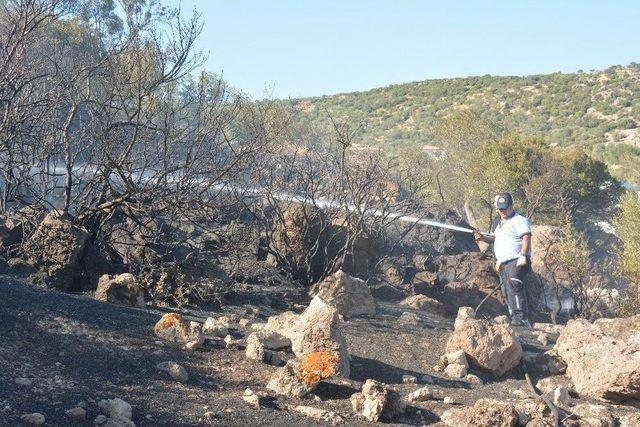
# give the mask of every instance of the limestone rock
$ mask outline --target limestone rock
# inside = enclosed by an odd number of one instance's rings
[[[260,361],[271,364],[277,365],[281,364],[281,360],[277,353],[270,350],[278,350],[292,346],[290,340],[275,332],[265,331],[258,331],[250,334],[246,341],[246,347],[245,354],[247,358]]]
[[[467,367],[463,365],[459,364],[448,364],[444,370],[444,373],[448,376],[452,378],[462,378],[466,377],[467,373]]]
[[[187,382],[189,378],[187,373],[184,367],[175,362],[171,361],[165,361],[167,362],[162,362],[156,365],[156,369],[166,372],[175,380],[181,382]]]
[[[105,427],[135,427],[135,424],[131,421],[132,413],[132,406],[125,401],[119,398],[115,398],[113,399],[103,400],[99,402],[98,406],[109,414],[109,418],[106,419],[102,425]]]
[[[209,336],[218,337],[225,337],[229,333],[230,323],[230,319],[225,316],[221,316],[217,318],[208,317],[205,321],[202,327],[202,331],[205,335]]]
[[[338,314],[349,317],[359,315],[373,315],[376,311],[376,305],[370,290],[364,281],[350,276],[341,270],[339,270],[319,283],[317,287],[317,296],[330,305],[334,306],[338,310]]]
[[[465,368],[469,367],[464,351],[461,350],[449,353],[441,356],[440,361],[443,366],[447,366],[451,364],[463,365]]]
[[[404,412],[406,405],[401,399],[397,391],[380,382],[370,379],[363,384],[362,391],[351,396],[350,400],[354,411],[370,421],[375,422],[381,420],[392,420],[397,416]]]
[[[553,401],[555,405],[560,406],[567,406],[570,404],[571,400],[568,390],[564,387],[557,387],[554,392],[554,394]]]
[[[317,420],[327,422],[333,425],[341,424],[344,420],[342,417],[334,412],[324,410],[317,408],[306,406],[299,405],[291,408],[292,410]]]
[[[312,389],[297,375],[296,371],[298,367],[296,363],[291,362],[286,365],[276,370],[269,380],[266,386],[267,389],[281,395],[284,395],[293,398],[301,398],[308,394]]]
[[[601,405],[585,404],[579,404],[572,408],[571,410],[574,415],[578,417],[578,419],[571,419],[565,421],[564,425],[570,427],[614,427],[616,424],[615,420],[611,414],[607,407]]]
[[[66,411],[65,414],[67,417],[76,422],[84,422],[86,418],[86,411],[84,408],[80,407],[75,407]]]
[[[169,313],[162,316],[162,318],[158,321],[154,327],[154,332],[156,336],[166,341],[178,343],[187,343],[199,339],[201,332],[201,328],[191,324],[198,322],[188,322],[183,319],[182,315],[175,313]]]
[[[29,425],[36,426],[40,426],[44,424],[45,422],[45,417],[43,414],[37,413],[29,413],[31,414],[26,414],[21,416],[22,421],[26,424]]]
[[[533,366],[540,371],[548,373],[552,375],[563,374],[566,370],[567,366],[563,359],[558,355],[556,351],[552,349],[544,353],[530,352],[524,352],[523,357],[526,363]]]
[[[635,413],[631,413],[625,414],[619,417],[619,427],[635,427],[640,426],[640,413],[636,412]]]
[[[441,419],[446,425],[456,427],[482,427],[486,426],[507,427],[514,427],[518,425],[518,413],[512,404],[492,399],[480,399],[472,406],[468,406],[456,409],[451,409],[444,412]]]
[[[475,319],[476,315],[475,311],[473,308],[469,307],[460,307],[458,310],[456,318],[454,324],[454,329],[456,329],[463,324],[466,320],[471,319]]]
[[[447,353],[463,350],[470,365],[482,371],[488,372],[494,376],[501,376],[517,366],[522,356],[522,348],[517,338],[511,330],[503,325],[492,324],[484,320],[475,320],[469,319],[462,323],[450,336],[446,345]]]
[[[433,397],[431,391],[425,386],[409,394],[407,398],[409,402],[420,402],[429,400]]]
[[[255,393],[252,389],[246,388],[241,398],[246,402],[252,405],[257,408],[260,408],[263,404],[267,396],[262,393]]]
[[[428,297],[424,295],[413,295],[403,300],[400,304],[401,305],[410,307],[414,309],[419,310],[430,312],[442,315],[444,314],[444,305],[440,302],[432,298]]]
[[[592,324],[585,320],[570,320],[562,332],[554,348],[567,364],[566,372],[575,385],[577,392],[597,399],[618,401],[628,399],[640,399],[640,346],[635,341],[636,334],[640,334],[640,316],[628,319],[614,319],[596,322]]]
[[[278,333],[291,341],[291,347],[294,354],[298,357],[302,357],[308,354],[318,352],[330,352],[335,354],[339,361],[339,368],[338,373],[347,378],[350,372],[349,365],[350,360],[346,342],[340,330],[338,312],[336,308],[329,305],[317,296],[312,299],[308,307],[299,316],[292,312],[285,312],[280,315],[269,318],[264,330]]]
[[[135,278],[131,273],[124,273],[114,276],[104,275],[100,277],[94,297],[97,300],[116,304],[132,306],[144,306],[144,291]]]

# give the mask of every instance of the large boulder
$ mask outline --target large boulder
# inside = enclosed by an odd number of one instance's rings
[[[363,280],[349,276],[344,271],[340,270],[324,279],[317,287],[317,296],[327,303],[337,308],[339,314],[346,316],[364,315],[371,315],[375,314],[376,306],[374,299],[369,288]]]
[[[438,257],[437,272],[438,280],[444,288],[446,306],[448,311],[455,313],[460,306],[476,307],[488,295],[501,285],[494,269],[494,261],[479,252],[456,255]],[[483,312],[492,316],[505,313],[506,309],[501,291],[495,291],[491,297],[486,300],[482,307]]]
[[[89,233],[84,229],[73,224],[69,216],[59,211],[51,211],[45,217],[35,231],[25,243],[23,249],[23,256],[27,262],[39,270],[47,276],[45,282],[54,287],[64,290],[72,290],[74,285],[73,279],[85,251],[89,238]]]
[[[98,286],[93,297],[97,300],[116,304],[132,306],[140,306],[144,305],[144,290],[140,285],[133,274],[129,273],[125,273],[114,276],[106,275],[101,276],[98,282]]]
[[[518,425],[519,415],[513,404],[492,399],[480,399],[472,406],[466,406],[461,408],[448,410],[444,412],[441,418],[446,425],[454,427],[483,427],[487,426],[500,427],[514,427]]]
[[[265,331],[275,332],[290,340],[293,353],[298,357],[303,357],[311,353],[320,352],[326,352],[333,353],[339,361],[338,373],[348,378],[350,372],[349,363],[350,359],[345,340],[340,330],[338,313],[337,309],[316,296],[312,300],[309,306],[299,316],[292,312],[287,312],[269,318],[265,327]]]
[[[464,351],[471,366],[495,376],[502,376],[518,365],[523,353],[520,343],[512,330],[502,324],[492,324],[485,320],[467,319],[455,329],[448,339],[445,352],[450,353],[460,350]]]
[[[629,318],[601,319],[593,323],[583,320],[570,320],[562,331],[554,348],[567,365],[566,373],[572,380],[578,393],[602,400],[621,401],[632,399],[640,400],[640,315]]]
[[[361,393],[356,393],[351,396],[350,400],[354,411],[369,421],[376,422],[382,419],[390,421],[404,412],[406,405],[396,390],[384,384],[368,378],[363,385]]]

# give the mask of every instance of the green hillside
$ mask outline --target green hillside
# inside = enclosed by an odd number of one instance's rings
[[[537,135],[553,146],[566,147],[578,145],[583,146],[596,158],[606,161],[618,176],[638,182],[628,167],[621,167],[620,163],[627,163],[629,158],[640,159],[640,64],[633,63],[627,67],[615,66],[603,71],[580,72],[568,74],[558,73],[520,77],[499,77],[491,76],[430,80],[378,88],[369,91],[293,100],[304,120],[319,123],[327,120],[327,112],[336,118],[349,120],[363,126],[354,143],[382,146],[392,149],[405,144],[434,144],[432,129],[439,119],[458,109],[472,109],[483,118],[502,125],[505,130],[528,135]]]

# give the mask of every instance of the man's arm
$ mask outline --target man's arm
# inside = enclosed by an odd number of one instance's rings
[[[522,236],[522,243],[520,255],[523,256],[527,256],[529,253],[531,245],[531,234],[526,234]]]

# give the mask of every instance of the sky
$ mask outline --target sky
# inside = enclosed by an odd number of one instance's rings
[[[255,99],[268,97],[291,98],[367,90],[376,87],[422,80],[480,75],[523,75],[598,69],[640,61],[640,1],[539,0],[533,1],[508,0],[500,1],[476,0],[457,1],[403,0],[162,0],[165,4],[181,8],[188,16],[196,9],[205,26],[195,48],[207,54],[204,70],[222,75],[227,82]]]

